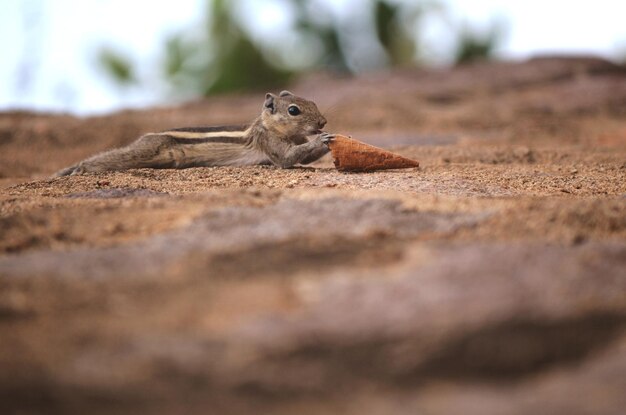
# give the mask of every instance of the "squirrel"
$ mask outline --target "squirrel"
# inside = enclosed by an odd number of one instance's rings
[[[335,136],[321,130],[328,122],[320,113],[315,103],[295,95],[288,91],[283,91],[277,96],[271,93],[266,94],[261,115],[248,125],[232,126],[178,128],[158,133],[150,133],[142,136],[127,146],[103,152],[57,172],[55,177],[97,172],[138,168],[182,168],[212,166],[236,166],[272,164],[282,168],[289,168],[297,164],[308,164],[320,158],[329,151],[328,144]],[[306,136],[317,135],[314,139],[308,140]]]

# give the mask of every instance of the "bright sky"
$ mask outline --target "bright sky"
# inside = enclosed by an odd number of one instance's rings
[[[452,10],[472,22],[486,23],[494,17],[503,16],[510,25],[508,38],[501,49],[502,55],[514,57],[526,57],[531,54],[552,52],[593,53],[610,58],[624,59],[626,55],[626,2],[617,0],[596,0],[592,1],[568,0],[524,0],[520,1],[476,0],[467,1],[457,0],[448,0]]]
[[[206,0],[177,0],[173,2],[156,2],[152,0],[4,0],[0,2],[0,49],[3,55],[0,70],[0,110],[22,108],[71,112],[81,114],[99,113],[127,107],[137,107],[163,103],[164,90],[152,65],[159,60],[159,47],[168,36],[181,29],[202,21]],[[449,7],[454,23],[466,21],[479,27],[501,19],[509,25],[507,35],[498,52],[502,57],[523,58],[540,53],[591,53],[614,59],[626,58],[626,2],[611,0],[580,1],[564,0],[471,0],[443,0]],[[140,76],[149,87],[122,90],[103,75],[96,62],[97,50],[108,45],[127,53],[137,65]],[[255,31],[276,34],[277,23],[269,26],[267,22],[281,22],[281,7],[269,7],[270,1],[244,0],[250,11],[245,20],[259,23]],[[427,25],[425,36],[428,42],[438,46],[428,52],[433,61],[444,62],[449,58],[452,37],[448,28],[440,23],[432,22]],[[338,13],[344,13],[362,4],[362,0],[324,0],[333,4]]]

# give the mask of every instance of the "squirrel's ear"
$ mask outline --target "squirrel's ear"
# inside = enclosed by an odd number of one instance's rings
[[[272,112],[270,113],[275,113],[275,106],[274,101],[276,97],[275,95],[271,93],[267,93],[265,97],[264,108],[268,109]]]
[[[291,96],[293,97],[295,95],[289,91],[285,90],[284,90],[282,91],[281,91],[279,95],[280,97]]]

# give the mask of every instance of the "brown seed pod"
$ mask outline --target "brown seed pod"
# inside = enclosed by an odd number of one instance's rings
[[[364,143],[346,136],[341,135],[337,135],[329,144],[335,166],[339,171],[372,171],[386,169],[398,169],[419,167],[419,162]]]

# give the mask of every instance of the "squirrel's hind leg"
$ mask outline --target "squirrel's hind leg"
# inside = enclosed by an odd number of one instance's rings
[[[135,168],[161,168],[174,167],[176,163],[174,152],[175,152],[176,143],[174,139],[168,136],[155,134],[149,134],[139,138],[138,140],[125,147],[114,149],[101,153],[82,161],[76,165],[69,167],[58,172],[55,176],[61,176],[81,174],[91,172],[97,172],[132,169]]]

